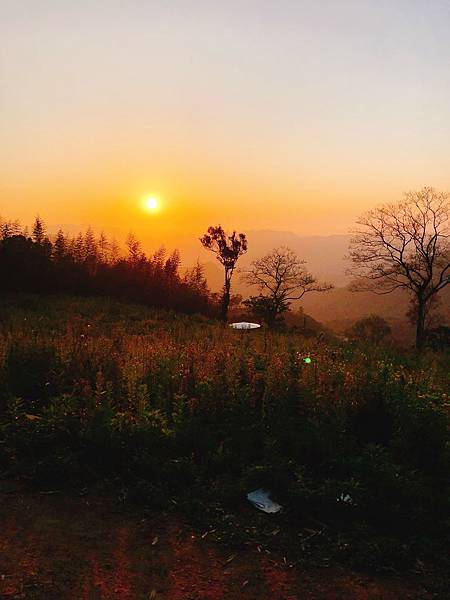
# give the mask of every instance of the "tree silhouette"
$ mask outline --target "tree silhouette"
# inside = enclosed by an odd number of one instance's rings
[[[378,344],[391,333],[391,328],[385,319],[376,315],[371,315],[357,321],[345,332],[348,336],[355,339],[367,341]]]
[[[205,274],[204,266],[197,260],[196,264],[191,268],[187,270],[184,276],[184,281],[195,290],[200,293],[209,294],[208,286]]]
[[[251,268],[244,273],[243,278],[249,285],[257,287],[260,292],[259,296],[252,296],[245,304],[257,312],[264,315],[268,326],[273,327],[283,312],[287,311],[292,301],[299,300],[307,293],[315,291],[320,293],[334,288],[331,284],[319,283],[315,277],[308,272],[304,266],[306,262],[298,258],[295,252],[285,246],[273,250],[262,258],[251,263]]]
[[[107,262],[111,264],[116,264],[118,261],[120,257],[120,248],[115,238],[114,237],[108,245],[108,260]]]
[[[261,295],[256,296],[252,296],[242,302],[250,311],[255,318],[264,322],[270,327],[272,328],[281,323],[283,319],[282,315],[289,309],[289,304],[286,302],[280,302],[276,304],[272,297]]]
[[[134,234],[131,232],[127,235],[126,244],[128,251],[128,260],[133,266],[137,266],[139,262],[142,262],[144,255],[142,251],[141,245],[139,241]]]
[[[227,235],[221,226],[209,227],[207,233],[199,240],[204,247],[215,254],[217,259],[224,266],[224,283],[221,312],[222,320],[227,321],[230,300],[231,280],[238,258],[247,251],[248,244],[245,234],[241,233],[237,234],[235,230],[231,235]]]
[[[110,249],[110,245],[106,236],[102,230],[99,237],[97,242],[98,256],[99,261],[103,264],[106,264],[108,261],[108,253]]]
[[[90,277],[94,276],[97,272],[99,261],[97,242],[95,236],[91,227],[89,227],[86,232],[84,239],[84,262],[88,270]]]
[[[188,277],[181,277],[180,272],[181,259],[177,249],[168,256],[164,247],[147,257],[138,240],[133,235],[128,238],[129,257],[125,259],[120,257],[120,249],[115,241],[110,243],[104,234],[97,240],[91,228],[71,240],[60,229],[52,242],[47,235],[44,222],[38,217],[34,223],[32,237],[27,236],[18,222],[0,220],[0,285],[3,290],[39,293],[67,293],[104,295],[190,313],[200,312],[215,317],[215,308],[200,267]]]
[[[84,243],[84,239],[82,233],[79,233],[77,237],[72,240],[71,247],[71,252],[73,259],[76,263],[84,263],[85,254],[84,252],[85,248]]]
[[[164,271],[166,275],[170,278],[174,276],[179,270],[181,263],[180,255],[178,250],[174,250],[170,256],[167,259],[164,266]]]
[[[91,227],[89,227],[86,232],[84,238],[84,252],[85,260],[90,259],[97,260],[98,250],[97,243],[93,231]]]
[[[39,245],[43,244],[46,237],[46,230],[45,225],[40,216],[36,216],[32,231],[32,238],[35,243]]]
[[[436,294],[450,283],[450,205],[447,194],[439,192],[430,187],[425,187],[419,191],[406,193],[403,201],[384,205],[368,212],[359,218],[350,243],[349,256],[353,264],[349,272],[357,278],[353,286],[354,291],[367,290],[382,294],[389,293],[399,288],[405,289],[415,301],[416,346],[419,350],[424,346],[425,336],[426,318]]]
[[[425,317],[424,326],[427,333],[429,329],[436,327],[445,320],[444,316],[439,310],[441,306],[441,300],[439,295],[434,294],[430,300]],[[405,316],[412,325],[416,325],[418,314],[418,305],[416,295],[410,296],[409,306]]]
[[[4,221],[0,216],[0,239],[4,240],[10,237],[22,234],[22,229],[18,220],[14,221]]]
[[[61,262],[65,257],[68,251],[66,238],[65,237],[64,232],[60,229],[57,234],[55,241],[53,245],[53,256],[57,262]]]

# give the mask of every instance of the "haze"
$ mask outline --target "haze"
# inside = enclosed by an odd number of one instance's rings
[[[211,223],[241,230],[288,230],[301,235],[346,233],[359,213],[379,202],[399,199],[404,191],[428,185],[450,189],[450,39],[448,35],[450,4],[445,1],[246,1],[211,2],[174,0],[170,2],[127,1],[2,0],[0,11],[1,194],[0,214],[29,223],[38,212],[51,226],[58,224],[99,228],[125,235],[131,228],[149,244],[176,246],[180,237],[198,237]],[[153,215],[141,208],[147,195],[161,198],[162,208]]]

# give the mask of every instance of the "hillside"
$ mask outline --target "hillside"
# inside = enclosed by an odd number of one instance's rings
[[[207,318],[98,298],[4,294],[0,300],[0,489],[18,489],[14,521],[1,521],[4,533],[0,548],[9,559],[1,564],[0,597],[22,597],[22,586],[32,586],[35,600],[55,598],[131,599],[145,597],[180,600],[194,589],[202,599],[303,597],[297,583],[307,569],[383,569],[402,573],[402,590],[417,564],[427,565],[419,584],[440,591],[447,585],[448,561],[444,551],[448,510],[448,416],[445,411],[448,372],[445,354],[419,354],[389,348],[354,344],[324,336],[308,338],[298,332],[280,333],[263,330],[241,333]],[[269,490],[284,510],[270,516],[250,505],[246,494],[260,488]],[[185,572],[208,573],[209,580],[223,582],[217,596],[204,593],[208,586],[184,576]],[[31,512],[27,507],[32,490],[44,499]],[[278,596],[261,581],[269,567]],[[155,577],[136,578],[143,560]],[[109,510],[111,499],[136,518]],[[358,587],[358,595],[333,594],[333,598],[366,598]],[[57,593],[70,584],[77,596]],[[180,578],[172,589],[165,572]],[[255,580],[247,567],[251,559]],[[371,597],[398,598],[395,594]]]
[[[233,291],[246,297],[255,292],[241,281],[239,270],[243,270],[256,258],[262,256],[274,247],[286,245],[295,250],[300,257],[306,260],[306,268],[320,279],[331,282],[336,286],[334,290],[323,294],[313,293],[305,295],[299,304],[304,308],[305,312],[324,324],[339,329],[358,319],[373,313],[382,316],[392,323],[407,324],[405,316],[408,309],[408,295],[399,290],[391,294],[379,295],[368,292],[351,292],[348,288],[350,277],[344,272],[349,265],[345,259],[350,237],[346,235],[326,236],[300,236],[290,232],[268,231],[248,232],[249,252],[239,260],[239,268],[236,272],[233,281]],[[223,272],[220,266],[208,252],[201,252],[200,258],[204,263],[207,280],[213,292],[221,290],[223,283]],[[443,322],[450,322],[450,288],[445,288],[440,296],[441,304],[438,311],[443,317]]]
[[[408,295],[399,289],[391,294],[380,295],[369,292],[353,292],[346,288],[337,288],[329,292],[321,294],[308,294],[301,300],[305,311],[316,319],[325,324],[329,324],[333,322],[346,322],[355,320],[371,314],[377,314],[392,322],[397,321],[407,322],[405,315],[408,309]],[[443,323],[450,323],[450,288],[445,288],[440,295],[440,305],[438,311],[443,317]]]
[[[319,236],[303,236],[287,231],[278,231],[264,230],[246,232],[248,240],[248,252],[239,260],[239,268],[243,269],[252,261],[269,252],[274,248],[282,246],[289,246],[302,258],[307,261],[308,268],[319,277],[336,285],[344,285],[350,281],[345,272],[347,264],[344,258],[348,248],[349,235]],[[202,248],[198,240],[190,238],[180,238],[178,245],[185,265],[192,265],[198,260],[206,265],[208,280],[213,291],[217,291],[222,285],[222,273],[219,265],[212,255]],[[235,284],[236,290],[240,292],[243,288],[236,275]]]

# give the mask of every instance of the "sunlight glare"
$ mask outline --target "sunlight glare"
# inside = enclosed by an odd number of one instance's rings
[[[145,207],[148,211],[153,212],[157,210],[159,206],[158,198],[154,197],[150,197],[145,200]]]

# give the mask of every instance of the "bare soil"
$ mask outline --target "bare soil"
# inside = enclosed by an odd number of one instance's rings
[[[382,600],[425,599],[431,597],[414,582],[394,577],[369,576],[337,568],[309,569],[305,570],[286,564],[282,557],[269,554],[257,547],[230,548],[223,544],[214,543],[206,532],[197,531],[182,519],[172,515],[153,516],[144,518],[135,511],[117,506],[110,498],[23,491],[4,485],[0,493],[0,600],[194,600],[246,599],[271,600]]]

